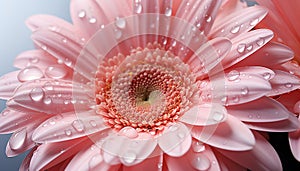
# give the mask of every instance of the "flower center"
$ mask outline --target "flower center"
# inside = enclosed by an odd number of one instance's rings
[[[97,112],[102,115],[107,125],[118,130],[128,126],[135,128],[139,132],[148,132],[155,135],[164,129],[168,124],[176,121],[195,101],[198,95],[195,77],[190,72],[188,65],[184,64],[180,59],[173,54],[158,47],[154,48],[152,44],[152,49],[145,48],[145,49],[138,48],[132,51],[130,55],[126,56],[120,54],[100,64],[96,77],[96,98],[98,106]]]

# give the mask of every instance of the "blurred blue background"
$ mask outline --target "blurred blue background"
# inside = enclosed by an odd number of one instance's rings
[[[0,0],[0,19],[1,23],[0,30],[0,76],[11,71],[15,70],[12,65],[15,57],[20,53],[27,50],[33,49],[33,45],[30,37],[31,33],[29,29],[25,26],[24,21],[30,16],[36,14],[50,14],[55,15],[70,21],[69,8],[69,4],[70,0],[45,0],[41,1],[35,0],[28,0],[24,1],[16,0]],[[0,171],[13,171],[18,170],[20,164],[25,156],[25,154],[17,157],[11,158],[6,157],[5,150],[6,144],[9,138],[9,135],[0,135]],[[5,101],[0,100],[0,112],[5,108]]]

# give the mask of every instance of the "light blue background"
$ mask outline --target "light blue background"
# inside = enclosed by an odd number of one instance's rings
[[[25,26],[24,21],[30,16],[36,14],[50,14],[55,15],[70,21],[69,10],[69,4],[70,0],[1,0],[0,3],[0,76],[16,69],[12,67],[15,56],[24,51],[33,49],[33,45],[30,37],[31,33],[29,29]],[[9,136],[7,135],[0,135],[0,171],[14,171],[18,169],[25,155],[21,155],[17,157],[11,158],[6,157],[5,153],[5,149]],[[0,100],[0,112],[5,108],[5,101]]]

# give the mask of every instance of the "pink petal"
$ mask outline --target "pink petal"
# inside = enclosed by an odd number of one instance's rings
[[[220,167],[221,171],[247,171],[247,169],[238,164],[224,156],[216,150],[214,152],[219,162]]]
[[[209,37],[227,37],[231,39],[236,37],[250,30],[257,24],[265,17],[267,13],[267,9],[259,6],[253,6],[251,7],[243,9],[245,10],[240,10],[233,13],[232,13],[224,18],[218,18],[218,19],[214,24],[212,29],[209,35]]]
[[[0,98],[6,100],[7,100],[12,97],[15,90],[21,83],[18,79],[17,77],[20,71],[14,71],[0,77],[0,88],[1,86],[0,94]]]
[[[288,119],[290,113],[287,110],[282,104],[273,99],[266,97],[262,97],[262,98],[243,104],[231,106],[227,107],[228,113],[236,117],[242,121],[251,122],[270,122],[281,121],[287,119]]]
[[[202,127],[193,127],[192,132],[192,136],[197,139],[209,145],[223,149],[235,151],[243,151],[252,149],[255,143],[255,141],[254,137],[252,133],[247,127],[247,126],[234,117],[230,115],[228,115],[227,120],[217,125],[214,125]]]
[[[1,122],[0,123],[0,133],[6,134],[11,133],[17,131],[22,128],[32,125],[33,125],[40,122],[41,123],[42,122],[49,117],[49,116],[39,113],[31,112],[27,112],[15,111],[10,109],[6,109],[2,111],[0,117]]]
[[[109,161],[114,158],[118,157],[123,164],[127,166],[131,166],[139,163],[145,160],[154,150],[157,145],[157,143],[152,137],[145,134],[139,134],[139,137],[135,138],[134,139],[123,136],[117,135],[113,133],[113,134],[108,136],[104,141],[101,148],[102,148],[104,155],[103,154],[104,160],[105,162],[110,163]]]
[[[248,57],[237,64],[236,63],[235,67],[248,66],[258,66],[271,67],[271,68],[279,64],[282,64],[290,60],[294,57],[294,53],[293,52],[289,47],[282,44],[271,42],[269,43],[268,43],[256,52]]]
[[[289,141],[291,150],[294,157],[299,161],[300,161],[300,129],[298,129],[298,130],[294,132],[290,132],[289,135]]]
[[[280,97],[276,99],[276,100],[282,104],[291,112],[295,112],[298,113],[295,110],[296,105],[299,100],[300,95],[300,91],[299,89],[285,94],[280,95]]]
[[[200,170],[215,171],[219,171],[220,169],[218,162],[212,150],[209,146],[205,145],[201,151],[196,151],[198,152],[193,151],[192,148],[183,156],[179,157],[176,157],[166,156],[166,162],[169,170],[179,171],[184,170]]]
[[[84,138],[82,139],[74,139],[70,141],[66,141],[57,143],[53,143],[45,144],[40,145],[34,153],[31,159],[29,170],[44,170],[51,167],[72,156],[82,149],[87,147],[90,146],[91,142],[90,143],[89,139]]]
[[[36,66],[43,70],[47,68],[49,64],[57,64],[57,63],[54,57],[53,57],[49,54],[46,52],[42,50],[32,50],[30,51],[26,51],[17,56],[14,62],[14,66],[21,69],[25,68],[29,66]]]
[[[272,78],[274,74],[271,70],[266,68],[260,67],[244,67],[240,68],[235,68],[235,69],[225,73],[220,73],[217,75],[210,78],[210,82],[205,85],[201,86],[200,89],[202,93],[200,97],[203,101],[215,100],[225,105],[235,105],[245,103],[259,98],[267,94],[271,89],[271,87],[268,79]]]
[[[193,71],[200,77],[205,75],[220,63],[223,58],[227,55],[231,48],[232,44],[228,39],[221,38],[217,38],[212,40],[211,40],[199,48],[192,57],[188,60],[187,65],[188,63],[192,69],[193,67]]]
[[[49,114],[58,114],[67,112],[74,111],[74,105],[76,106],[76,110],[86,110],[91,107],[87,105],[93,104],[89,96],[90,90],[86,86],[82,86],[71,83],[73,81],[46,79],[40,79],[42,80],[30,81],[25,83],[20,86],[15,93],[11,100],[7,101],[7,106],[13,108],[11,109],[16,109],[24,107],[32,110]]]
[[[218,149],[221,153],[227,157],[243,166],[252,170],[260,171],[265,170],[282,170],[282,167],[280,159],[276,152],[266,139],[257,132],[253,132],[254,136],[255,136],[256,142],[253,149],[248,151],[241,151],[237,152]]]
[[[195,106],[191,108],[186,113],[185,111],[184,115],[179,118],[180,121],[192,125],[204,126],[207,125],[217,124],[226,120],[227,112],[226,107],[225,109],[222,105],[215,103],[213,104],[204,104]]]
[[[258,50],[260,48],[263,46],[273,38],[273,32],[269,30],[265,29],[257,29],[259,30],[254,30],[244,34],[232,40],[233,46],[231,51],[222,61],[224,68],[227,68],[241,61]]]
[[[273,96],[282,94],[290,92],[299,88],[300,86],[300,78],[299,78],[296,76],[287,72],[282,71],[278,70],[274,70],[275,74],[275,77],[269,81],[271,82],[272,88],[271,92],[268,93],[269,96]]]
[[[179,124],[172,125],[167,128],[162,134],[162,135],[158,137],[158,143],[161,149],[166,153],[171,156],[175,157],[179,157],[185,154],[189,149],[191,145],[192,138],[191,137],[190,132],[187,127],[183,124],[181,123],[177,123]]]
[[[37,148],[37,146],[32,149],[30,151],[25,158],[22,163],[19,169],[19,171],[28,171],[29,169],[30,162],[34,152]]]
[[[38,127],[33,134],[32,139],[36,142],[59,142],[90,135],[108,128],[105,124],[102,117],[98,115],[96,115],[94,111],[86,111],[79,113],[68,113],[52,117],[47,120]]]
[[[131,1],[117,1],[113,0],[109,1],[103,1],[99,2],[91,0],[84,1],[84,2],[80,0],[75,0],[71,1],[71,14],[72,20],[75,26],[84,32],[86,37],[89,38],[97,31],[102,27],[114,21],[118,17],[122,17],[129,16],[132,12],[132,5]]]
[[[295,115],[291,113],[289,114],[289,118],[281,121],[271,122],[264,123],[250,122],[245,122],[246,125],[251,129],[262,131],[271,132],[290,132],[295,131],[300,128],[300,125],[298,119],[297,121],[297,117],[293,116]]]
[[[287,62],[283,64],[282,65],[282,66],[284,69],[285,70],[292,74],[296,75],[296,76],[300,77],[300,67],[298,62],[296,61],[291,61]]]

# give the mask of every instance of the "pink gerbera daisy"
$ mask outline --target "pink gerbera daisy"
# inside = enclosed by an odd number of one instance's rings
[[[38,49],[20,54],[16,59],[15,65],[19,70],[3,76],[0,82],[1,86],[0,97],[7,100],[7,108],[1,114],[0,133],[13,133],[7,145],[7,156],[14,156],[32,148],[19,170],[143,170],[241,170],[245,169],[258,170],[282,170],[280,159],[273,148],[263,136],[260,131],[290,132],[299,129],[298,119],[280,103],[270,97],[295,90],[300,86],[299,77],[272,67],[284,63],[292,59],[293,53],[288,47],[277,43],[269,43],[273,36],[273,32],[266,29],[252,30],[267,14],[267,9],[257,6],[246,8],[236,8],[239,1],[201,0],[174,0],[109,0],[73,0],[70,5],[73,25],[53,16],[43,15],[32,16],[26,23],[33,32],[32,39]]]

